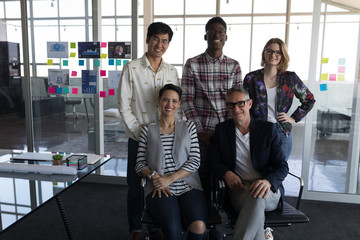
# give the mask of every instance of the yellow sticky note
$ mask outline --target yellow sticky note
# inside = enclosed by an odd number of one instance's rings
[[[52,59],[48,59],[47,61],[47,65],[53,65],[53,60]]]
[[[76,53],[75,52],[71,52],[70,55],[70,57],[75,57],[76,55]]]
[[[337,79],[337,81],[344,81],[345,79],[345,74],[338,74]]]
[[[328,74],[321,74],[321,80],[328,80]]]
[[[101,56],[101,58],[107,58],[107,54],[106,53],[102,53]]]
[[[71,42],[70,44],[70,48],[76,48],[76,43],[75,42]]]
[[[327,64],[329,60],[329,58],[322,58],[321,60],[321,64]]]

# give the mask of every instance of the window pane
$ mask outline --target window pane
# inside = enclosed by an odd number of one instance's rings
[[[83,20],[61,20],[60,23],[60,40],[63,41],[75,42],[80,41],[85,41],[86,38],[85,33],[85,21]]]
[[[114,0],[101,0],[101,12],[102,16],[114,16],[115,14],[115,4]]]
[[[265,0],[254,0],[254,13],[286,13],[286,9],[287,1],[285,0],[271,0],[273,1]]]
[[[35,49],[36,53],[35,55],[35,59],[36,63],[46,63],[47,61],[47,50],[46,46],[48,41],[58,41],[59,37],[58,36],[58,32],[57,21],[45,20],[47,21],[34,21],[34,31]]]
[[[205,51],[207,47],[207,43],[204,39],[205,31],[205,27],[202,23],[201,25],[185,25],[185,46],[184,44],[185,52],[185,63],[188,58],[191,58],[204,52],[206,52]]]
[[[251,0],[233,1],[227,1],[223,0],[221,1],[220,2],[220,13],[223,14],[247,14],[251,13],[252,3],[252,1]]]
[[[132,4],[131,0],[116,0],[116,15],[119,16],[130,16],[131,14],[131,2]]]
[[[102,41],[115,41],[115,36],[116,32],[115,25],[115,19],[102,19]]]
[[[186,5],[185,14],[216,14],[216,0],[195,0],[197,1],[189,0],[184,0],[186,1]]]
[[[4,2],[0,2],[0,18],[4,18]]]
[[[116,33],[117,36],[116,41],[123,42],[127,41],[131,41],[131,26],[117,26]],[[138,36],[139,38],[141,37],[139,36]]]
[[[172,0],[171,3],[171,7],[169,7],[169,1],[167,0],[154,0],[154,14],[157,15],[180,15],[184,14],[184,0]],[[192,3],[193,4],[194,0]]]
[[[85,14],[85,5],[84,0],[75,0],[77,1],[71,0],[61,0],[60,2],[59,0],[60,16],[63,17],[69,17],[84,16]]]
[[[7,1],[6,0],[5,5],[6,18],[21,18],[21,12],[20,1]]]
[[[313,7],[314,1],[312,0],[291,0],[291,11],[292,13],[307,12],[311,12],[313,11]]]
[[[33,1],[33,10],[34,18],[53,17],[57,17],[58,15],[57,1]]]

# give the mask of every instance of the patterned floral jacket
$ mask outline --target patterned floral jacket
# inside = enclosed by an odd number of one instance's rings
[[[296,74],[295,72],[286,71],[284,72],[279,72],[277,77],[278,83],[277,89],[276,104],[277,113],[283,112],[287,113],[292,105],[294,94],[302,104],[290,115],[297,123],[311,110],[315,103],[314,95],[309,90]],[[253,118],[259,119],[267,121],[268,110],[267,103],[267,93],[264,78],[264,69],[260,69],[249,73],[244,77],[243,85],[249,92],[250,97],[253,101],[251,112]],[[279,122],[282,129],[286,135],[290,134],[292,127],[291,123],[283,123]]]

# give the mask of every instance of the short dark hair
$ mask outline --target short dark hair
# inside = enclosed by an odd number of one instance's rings
[[[162,22],[154,22],[149,25],[147,32],[147,39],[149,39],[157,34],[168,34],[169,36],[169,42],[172,40],[173,32],[169,25],[166,24]]]
[[[250,97],[249,98],[249,94],[248,90],[241,86],[237,86],[233,87],[229,89],[228,90],[226,96],[226,101],[230,95],[236,92],[241,94],[245,95],[245,96],[248,100]]]
[[[159,99],[161,98],[165,91],[170,90],[177,92],[178,96],[179,94],[179,99],[181,99],[182,93],[182,89],[179,87],[173,84],[167,84],[165,85],[160,89],[159,94]]]
[[[205,31],[207,32],[212,24],[217,23],[218,23],[224,26],[225,30],[227,30],[227,25],[225,21],[220,17],[214,17],[210,19],[207,23],[205,27]]]

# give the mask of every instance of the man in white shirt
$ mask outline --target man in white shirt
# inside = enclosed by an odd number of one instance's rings
[[[119,84],[118,93],[118,107],[123,121],[125,125],[127,136],[129,137],[128,148],[127,183],[128,183],[127,210],[129,226],[129,230],[131,234],[130,239],[139,240],[141,229],[141,218],[143,210],[143,190],[141,186],[141,177],[135,172],[135,168],[138,144],[139,136],[142,126],[146,125],[159,119],[158,92],[165,84],[171,83],[180,87],[180,82],[177,71],[174,67],[164,62],[162,58],[168,47],[173,35],[171,28],[166,23],[154,22],[148,28],[146,42],[148,46],[148,50],[141,58],[128,62],[123,69]]]
[[[281,141],[278,135],[276,126],[272,123],[256,119],[251,119],[249,110],[252,106],[252,99],[249,98],[249,93],[243,87],[233,87],[227,91],[226,102],[230,119],[217,125],[216,127],[210,152],[210,169],[217,178],[224,179],[229,190],[229,196],[233,207],[238,214],[238,218],[234,227],[234,235],[233,239],[249,240],[272,239],[272,235],[267,231],[264,232],[265,211],[271,211],[282,206],[282,199],[284,195],[284,189],[282,183],[288,173],[288,165],[286,161],[285,155],[281,147]]]

